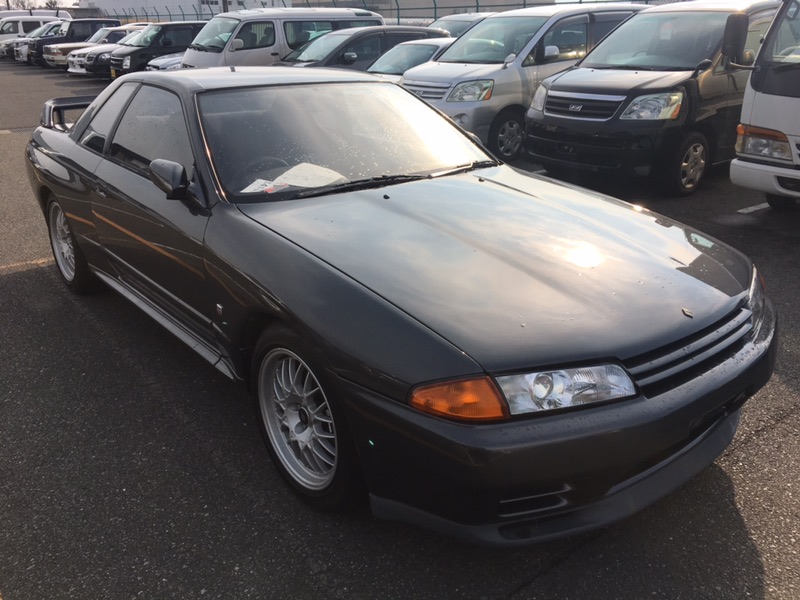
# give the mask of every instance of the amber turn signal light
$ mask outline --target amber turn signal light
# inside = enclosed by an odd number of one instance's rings
[[[452,381],[418,387],[412,392],[410,404],[421,411],[447,418],[469,421],[505,419],[509,417],[508,407],[501,394],[490,378],[484,378]]]

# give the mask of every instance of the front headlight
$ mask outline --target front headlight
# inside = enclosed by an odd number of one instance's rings
[[[122,66],[123,69],[130,69],[131,60],[130,56],[126,56],[123,61]]]
[[[44,46],[43,49],[43,53],[47,54],[51,53],[51,47],[49,46]]]
[[[634,396],[636,392],[634,384],[623,368],[614,364],[605,364],[595,366],[534,372],[516,375],[497,377],[497,381],[508,403],[510,414],[515,415],[576,406]]]
[[[792,163],[792,155],[790,143],[786,135],[778,131],[739,124],[737,128],[738,134],[735,149],[738,154],[771,159],[788,163]]]
[[[647,95],[638,97],[631,102],[625,110],[620,118],[628,120],[667,120],[676,119],[679,115],[684,96],[683,92],[678,91],[667,93]]]
[[[542,112],[544,108],[547,96],[547,88],[543,85],[539,85],[534,95],[533,99],[531,103],[531,109]]]
[[[96,57],[95,62],[100,63],[108,63],[110,60],[110,53],[104,53]]]
[[[456,85],[446,100],[449,102],[467,102],[488,100],[491,98],[494,82],[493,80],[479,80],[475,81],[466,82]]]
[[[766,298],[764,280],[754,267],[748,298],[748,305],[752,313],[752,322],[753,330],[752,334],[754,343],[758,344],[767,339],[773,330],[775,325],[775,313],[773,308]]]

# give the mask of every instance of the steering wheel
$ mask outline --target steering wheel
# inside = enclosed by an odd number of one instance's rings
[[[787,57],[791,55],[800,53],[800,46],[791,46],[781,50],[776,56]]]
[[[257,179],[261,179],[270,180],[274,178],[273,172],[275,169],[288,168],[289,164],[284,160],[280,158],[272,156],[258,156],[253,158],[237,169],[233,175],[232,180],[238,188],[243,188]]]
[[[643,49],[634,53],[632,56],[633,57],[640,56],[638,55],[644,54],[644,55],[648,54],[648,51]]]

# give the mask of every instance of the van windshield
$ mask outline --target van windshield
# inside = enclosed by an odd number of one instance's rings
[[[194,50],[213,52],[218,53],[222,51],[231,35],[240,22],[238,19],[227,18],[223,17],[214,17],[199,32],[189,47]]]
[[[636,69],[666,71],[693,70],[706,58],[712,58],[721,42],[729,12],[710,12],[688,11],[684,13],[671,12],[657,13],[640,13],[625,21],[592,50],[580,64],[582,67],[602,69]]]
[[[531,39],[544,24],[549,17],[501,17],[487,18],[468,30],[460,37],[443,53],[437,62],[454,63],[487,64],[502,64],[508,55],[520,53]]]

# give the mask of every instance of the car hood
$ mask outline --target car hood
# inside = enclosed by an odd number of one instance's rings
[[[111,52],[123,46],[119,44],[113,43],[109,43],[107,44],[103,44],[87,47],[81,51],[87,54],[91,53],[96,54],[101,54],[105,52]]]
[[[741,302],[751,276],[750,262],[744,255],[701,233],[644,209],[578,188],[523,174],[505,166],[465,174],[304,200],[240,205],[242,212],[316,256],[402,310],[455,345],[490,372],[604,359],[624,360],[681,339],[715,323]]]
[[[447,83],[491,77],[502,65],[496,64],[446,63],[429,61],[406,71],[403,76],[404,81],[410,83],[417,81]]]
[[[95,46],[95,43],[77,42],[73,42],[71,43],[63,43],[48,45],[52,50],[58,51],[62,53],[69,53],[70,51],[77,50],[89,47]]]
[[[556,75],[548,81],[549,89],[566,92],[616,94],[627,96],[641,93],[654,92],[673,88],[687,80],[691,77],[692,71],[661,71],[606,69],[587,68],[575,68]]]

